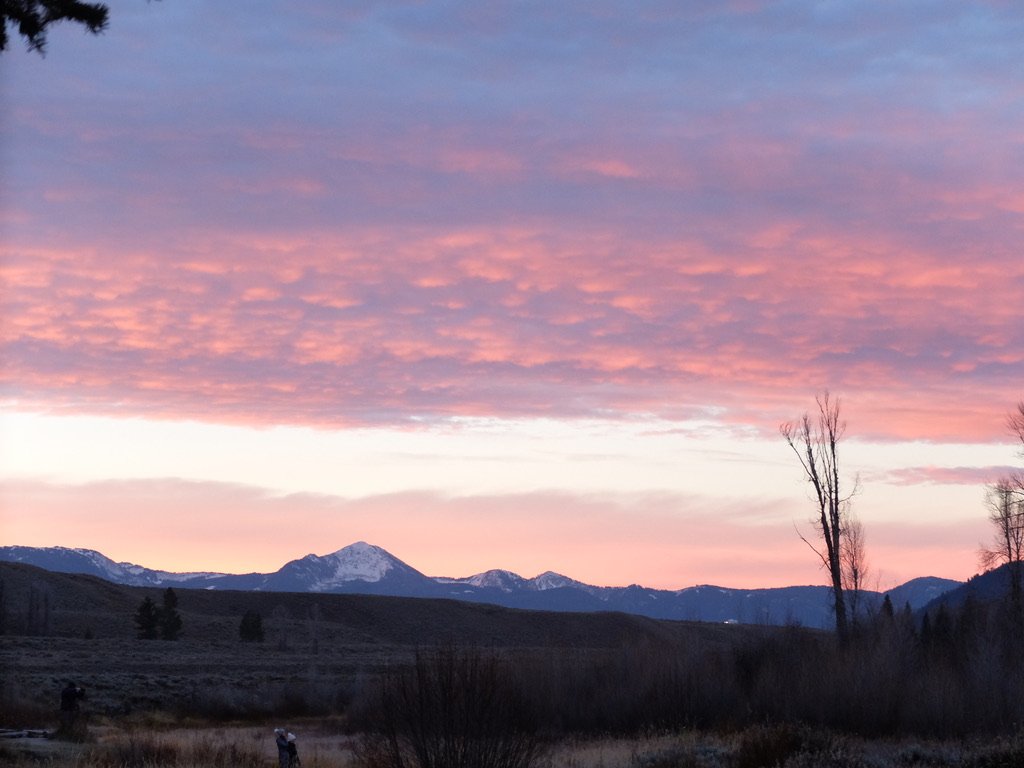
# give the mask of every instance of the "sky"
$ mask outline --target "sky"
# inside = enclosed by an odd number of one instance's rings
[[[821,392],[839,398],[847,427],[840,462],[868,543],[869,585],[885,589],[922,574],[964,579],[978,571],[978,547],[988,539],[984,487],[1023,462],[1005,421],[1024,395],[1024,186],[1024,14],[1011,2],[914,1],[532,2],[210,2],[113,0],[108,30],[96,37],[71,24],[52,28],[45,57],[29,51],[15,34],[0,66],[0,545],[92,547],[111,557],[165,570],[270,571],[307,553],[326,554],[364,539],[429,575],[463,576],[498,567],[530,577],[548,569],[600,585],[763,587],[827,582],[801,534],[813,539],[811,496],[778,425],[813,410]]]

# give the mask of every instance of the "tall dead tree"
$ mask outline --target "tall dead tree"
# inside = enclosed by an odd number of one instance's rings
[[[1018,440],[1021,444],[1019,455],[1024,456],[1024,401],[1017,403],[1016,411],[1011,413],[1007,420],[1007,425],[1010,431]]]
[[[987,488],[986,503],[989,520],[992,526],[992,540],[988,546],[982,546],[979,552],[980,564],[985,570],[1005,565],[1009,575],[1011,604],[1018,613],[1022,610],[1022,594],[1024,587],[1021,570],[1024,562],[1024,477],[1016,474],[1003,477]]]
[[[1010,581],[1010,594],[1011,602],[1018,616],[1024,614],[1024,575],[1022,571],[1024,567],[1024,474],[1017,472],[1004,476],[987,488],[986,499],[989,520],[993,529],[993,536],[989,546],[983,546],[979,552],[982,568],[991,568],[1006,565]],[[1017,454],[1024,459],[1024,402],[1018,402],[1015,411],[1008,416],[1007,425],[1010,432],[1021,443]]]
[[[806,480],[811,487],[816,507],[815,524],[821,545],[816,545],[801,534],[801,538],[818,556],[829,573],[833,598],[837,634],[844,642],[849,636],[848,608],[845,591],[848,580],[844,571],[844,561],[849,564],[849,557],[843,555],[850,540],[845,532],[850,520],[850,500],[856,489],[855,481],[850,494],[844,496],[840,485],[839,444],[845,434],[846,424],[840,417],[840,400],[831,398],[827,392],[816,398],[818,412],[815,417],[805,413],[801,419],[780,425],[781,434],[798,458]],[[858,529],[855,541],[862,547],[864,535]],[[855,555],[862,560],[862,550]]]

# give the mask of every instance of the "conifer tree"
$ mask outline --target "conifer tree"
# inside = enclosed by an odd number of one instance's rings
[[[8,26],[18,32],[27,42],[29,49],[43,53],[46,47],[48,26],[61,21],[69,21],[81,24],[94,34],[101,32],[106,28],[108,19],[108,8],[106,4],[81,2],[77,0],[0,0],[0,52],[8,46]]]
[[[885,620],[892,621],[896,615],[889,594],[886,594],[883,599],[880,611]]]
[[[245,642],[255,642],[262,643],[264,639],[263,623],[261,614],[253,610],[245,611],[239,626],[239,635],[241,640]]]
[[[930,615],[926,612],[925,612],[922,619],[919,637],[920,643],[924,649],[928,649],[931,645],[933,641],[933,635],[931,625]]]
[[[161,638],[165,640],[177,640],[183,626],[183,622],[177,611],[178,599],[173,589],[169,587],[164,592],[162,598],[162,605],[159,611],[159,626]]]
[[[159,618],[159,609],[150,597],[146,596],[138,608],[134,620],[138,629],[138,639],[156,639],[158,636]]]
[[[900,617],[902,622],[913,628],[914,623],[913,618],[913,612],[909,600],[906,600],[902,609]]]

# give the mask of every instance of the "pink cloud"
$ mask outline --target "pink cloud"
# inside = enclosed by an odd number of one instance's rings
[[[921,484],[982,486],[996,482],[1000,478],[1019,472],[1018,468],[1007,466],[973,467],[944,467],[923,466],[901,468],[885,473],[881,480],[898,485],[916,485]]]
[[[227,421],[342,425],[478,414],[502,416],[673,413],[713,405],[725,420],[767,431],[805,409],[816,390],[845,393],[853,432],[880,439],[1002,440],[1002,416],[1020,397],[1024,336],[1020,297],[1017,83],[975,52],[1017,57],[1019,20],[1006,12],[940,3],[927,26],[895,7],[856,23],[841,10],[818,15],[758,2],[638,13],[621,6],[497,14],[458,7],[387,9],[372,2],[351,14],[317,6],[290,17],[271,42],[260,11],[238,23],[238,42],[226,58],[211,19],[167,7],[127,11],[101,47],[73,39],[55,48],[45,70],[25,58],[12,59],[6,182],[11,188],[0,266],[0,393],[36,407]],[[937,27],[968,30],[936,60]],[[79,88],[84,65],[95,70],[94,93]],[[906,58],[892,58],[889,43],[898,37]]]

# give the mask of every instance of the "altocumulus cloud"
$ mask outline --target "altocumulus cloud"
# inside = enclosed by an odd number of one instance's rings
[[[821,387],[859,394],[851,420],[875,437],[989,439],[1001,431],[1001,413],[1019,397],[1024,327],[1019,298],[1024,272],[1017,250],[1024,202],[1016,184],[1021,116],[1016,103],[1022,21],[1007,5],[950,3],[725,3],[700,8],[622,3],[407,6],[255,3],[242,12],[195,2],[153,5],[113,2],[111,30],[102,39],[55,38],[48,57],[7,57],[4,168],[12,204],[4,211],[2,364],[3,395],[39,407],[261,423],[398,424],[468,415],[510,417],[661,413],[712,404],[733,420],[771,429]]]

